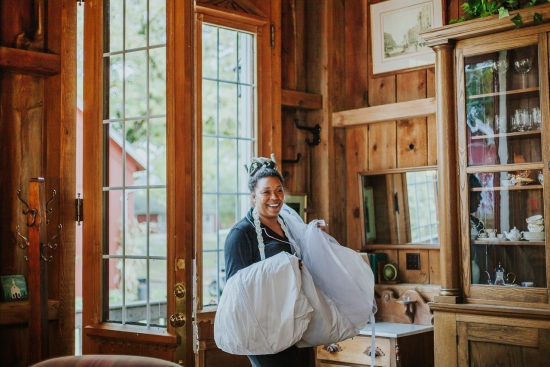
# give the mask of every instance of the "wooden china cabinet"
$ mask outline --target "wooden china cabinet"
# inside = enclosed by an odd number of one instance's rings
[[[423,34],[424,39],[436,52],[436,72],[438,140],[449,144],[439,144],[438,159],[440,200],[445,201],[442,227],[446,230],[441,243],[442,290],[430,307],[434,314],[435,366],[550,366],[550,265],[550,247],[545,235],[550,229],[550,220],[545,220],[550,210],[550,133],[549,53],[550,23],[534,24],[534,13],[540,13],[544,22],[550,22],[550,4],[519,11],[525,24],[517,30],[510,20],[517,12],[506,18],[490,17],[437,28]]]

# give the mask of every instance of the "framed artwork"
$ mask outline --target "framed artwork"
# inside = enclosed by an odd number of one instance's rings
[[[293,194],[287,194],[285,197],[285,204],[295,210],[300,216],[305,223],[307,223],[307,215],[306,211],[307,205],[307,194],[299,193],[295,193]]]
[[[364,235],[365,243],[369,243],[376,239],[376,228],[374,208],[373,187],[363,187],[363,221]]]
[[[443,21],[442,0],[390,0],[370,5],[371,21],[371,30],[373,74],[379,74],[393,71],[420,67],[435,64],[435,53],[430,47],[426,46],[425,42],[419,33],[426,30],[442,26]]]

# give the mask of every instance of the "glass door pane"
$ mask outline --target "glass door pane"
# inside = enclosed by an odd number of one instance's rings
[[[542,148],[538,55],[537,44],[525,47],[478,55],[465,58],[464,69],[467,169],[468,174],[471,257],[471,284],[498,286],[546,287],[546,277]]]

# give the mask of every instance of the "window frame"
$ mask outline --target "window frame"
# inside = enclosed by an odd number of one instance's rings
[[[207,24],[229,28],[254,34],[255,38],[256,68],[255,73],[256,83],[255,111],[256,119],[255,140],[256,154],[262,151],[262,147],[272,146],[272,138],[266,139],[264,135],[266,130],[270,132],[273,119],[271,110],[262,110],[262,106],[267,102],[271,105],[272,96],[271,89],[271,78],[264,75],[263,70],[271,68],[271,54],[266,55],[266,44],[270,49],[269,40],[269,23],[267,19],[262,17],[230,11],[222,11],[209,6],[196,5],[195,40],[196,49],[195,58],[195,83],[196,89],[195,98],[195,137],[196,157],[195,164],[197,168],[195,172],[196,191],[195,212],[195,264],[197,276],[195,290],[197,312],[214,312],[218,306],[203,306],[203,270],[202,261],[203,257],[202,216],[202,201],[203,197],[202,184],[202,25]],[[197,319],[201,319],[200,315]]]

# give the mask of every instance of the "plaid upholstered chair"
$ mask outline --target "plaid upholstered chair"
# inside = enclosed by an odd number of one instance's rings
[[[49,359],[33,365],[32,367],[112,367],[172,367],[179,366],[178,364],[164,360],[154,358],[146,357],[122,355],[85,355],[83,356],[68,356]]]

